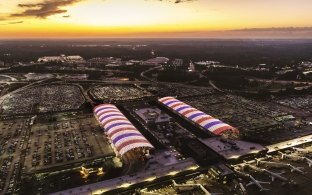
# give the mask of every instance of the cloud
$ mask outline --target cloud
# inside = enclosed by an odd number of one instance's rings
[[[195,0],[175,0],[174,4],[175,2],[177,5],[177,3],[190,2],[197,1]]]
[[[188,2],[198,1],[196,0],[156,0],[159,1],[168,2],[172,2],[176,4]]]
[[[305,38],[311,39],[312,37],[312,27],[274,27],[270,28],[251,28],[239,29],[223,31],[206,32],[211,36],[221,37],[234,38],[241,38],[262,39],[303,39],[301,38],[307,39]]]
[[[46,0],[40,3],[32,3],[18,4],[18,7],[22,8],[25,10],[20,13],[16,13],[9,15],[12,17],[31,17],[46,18],[49,16],[57,14],[65,13],[68,11],[67,10],[62,8],[62,7],[74,4],[84,0],[56,0],[58,1],[50,0]]]
[[[24,21],[11,21],[13,22],[1,23],[0,24],[1,25],[12,25],[24,23]]]
[[[23,21],[14,21],[12,22],[7,23],[9,24],[20,24],[25,22]]]
[[[312,27],[273,27],[269,28],[253,28],[237,29],[232,31],[238,31],[255,32],[270,32],[268,31],[277,32],[288,32],[305,31],[312,31]]]
[[[17,5],[20,8],[24,10],[19,13],[14,13],[9,15],[8,18],[29,17],[35,17],[39,18],[44,19],[52,15],[60,14],[64,14],[67,13],[67,10],[63,8],[63,7],[71,5],[86,0],[42,0],[42,2],[36,3],[21,3]],[[181,3],[197,1],[198,0],[156,0],[158,1],[169,2],[177,4]],[[71,16],[68,15],[64,15],[63,18],[67,18]]]
[[[35,4],[18,4],[18,7],[25,8],[32,8],[44,6],[44,4],[42,3],[39,3]]]

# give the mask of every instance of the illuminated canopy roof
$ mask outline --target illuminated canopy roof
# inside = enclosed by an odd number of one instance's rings
[[[209,115],[192,107],[192,106],[186,104],[172,97],[165,97],[160,99],[159,98],[159,102],[173,110],[177,112],[184,117],[191,121],[192,121],[200,126],[205,129],[217,135],[219,135],[226,132],[231,131],[236,134],[238,134],[239,133],[237,129],[217,119],[216,119]]]
[[[121,156],[133,149],[142,147],[153,148],[153,146],[149,142],[132,124],[119,110],[116,106],[109,104],[102,104],[94,107],[94,114],[101,126],[105,131],[106,135],[108,136],[112,143],[115,148]]]

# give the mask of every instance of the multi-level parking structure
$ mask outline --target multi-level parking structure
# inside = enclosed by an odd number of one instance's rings
[[[178,114],[184,118],[196,124],[205,130],[206,130],[216,135],[227,134],[239,135],[239,131],[235,128],[199,110],[181,101],[176,99],[173,97],[163,97],[158,100],[161,104]]]
[[[94,115],[110,141],[114,150],[117,155],[123,156],[130,151],[139,152],[144,154],[149,152],[149,150],[154,148],[153,146],[136,128],[121,112],[115,105],[109,104],[102,104],[95,107],[93,111]]]

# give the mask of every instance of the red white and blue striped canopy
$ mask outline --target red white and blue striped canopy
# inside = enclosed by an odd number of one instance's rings
[[[93,111],[96,118],[105,132],[108,137],[111,141],[115,149],[122,156],[129,151],[138,148],[144,147],[149,148],[154,148],[150,143],[132,124],[120,111],[116,106],[109,104],[102,104],[95,107]]]
[[[228,131],[232,131],[233,133],[238,134],[239,133],[237,129],[205,113],[196,109],[191,106],[180,101],[172,97],[166,97],[159,99],[160,100],[158,101],[167,107],[175,111],[184,117],[191,121],[192,121],[200,126],[205,129],[217,135],[219,135]]]

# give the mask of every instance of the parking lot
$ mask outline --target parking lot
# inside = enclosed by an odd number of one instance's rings
[[[29,119],[15,119],[17,120],[5,121],[0,122],[0,167],[0,195],[2,192],[13,193],[15,185],[18,180],[20,173],[24,157],[22,151],[26,148],[29,132]]]
[[[283,98],[276,100],[276,102],[282,105],[288,106],[292,108],[308,110],[311,110],[312,108],[312,96],[308,95],[304,96],[299,96],[289,97]]]
[[[20,179],[21,175],[36,173],[54,168],[54,170],[62,170],[62,167],[72,164],[100,158],[101,157],[109,157],[115,155],[104,135],[91,114],[86,116],[81,116],[74,120],[67,120],[50,123],[36,123],[32,126],[29,124],[33,121],[29,118],[10,120],[0,122],[0,194],[5,192],[13,194],[16,189],[17,183]]]
[[[244,102],[242,98],[235,96],[213,95],[211,96],[203,96],[200,98],[185,98],[181,100],[190,105],[206,113],[227,123],[239,129],[240,134],[249,135],[262,133],[264,131],[272,131],[279,128],[279,123],[271,117],[265,115],[272,113],[266,110],[255,109],[254,110],[255,106],[250,106]],[[256,106],[261,107],[261,104]]]
[[[217,93],[213,88],[203,87],[197,87],[193,86],[192,88],[188,87],[179,86],[173,85],[167,84],[169,85],[163,85],[160,84],[156,85],[142,85],[142,87],[147,88],[145,89],[156,95],[159,97],[171,96],[180,97],[198,96],[203,95],[215,94]]]
[[[31,172],[58,166],[84,161],[90,159],[97,158],[101,156],[113,156],[114,152],[107,141],[101,129],[97,125],[95,120],[92,116],[78,120],[69,120],[45,124],[36,124],[32,127],[30,135],[29,144],[27,148],[26,155],[25,166],[27,171]]]
[[[81,92],[78,86],[72,85],[46,85],[31,87],[8,96],[4,99],[0,106],[1,114],[7,115],[20,114],[36,113],[56,112],[68,110],[79,109],[80,107],[85,101],[84,97]]]
[[[98,100],[102,100],[106,102],[116,101],[129,100],[137,99],[152,96],[152,94],[145,90],[134,86],[135,85],[107,85],[105,86],[99,86],[95,87],[90,90],[90,93],[93,99]]]

